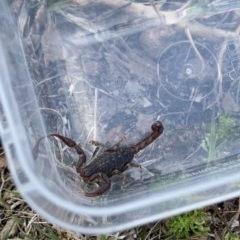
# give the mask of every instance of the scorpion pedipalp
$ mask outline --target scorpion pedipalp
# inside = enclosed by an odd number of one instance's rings
[[[89,179],[90,182],[94,182],[95,181],[97,182],[99,186],[96,190],[88,192],[84,192],[85,196],[90,197],[95,197],[101,195],[105,192],[111,187],[111,183],[109,179],[106,174],[102,173],[94,173]]]

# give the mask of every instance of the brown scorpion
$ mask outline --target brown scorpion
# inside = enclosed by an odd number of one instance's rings
[[[76,167],[76,171],[78,172],[85,183],[94,183],[98,184],[98,188],[95,190],[83,193],[88,197],[95,197],[100,195],[104,193],[111,188],[110,176],[111,177],[116,174],[120,174],[126,170],[130,166],[141,166],[138,164],[132,162],[134,155],[136,154],[150,144],[157,138],[160,136],[164,129],[162,123],[159,121],[157,121],[151,125],[152,132],[146,137],[140,141],[136,144],[129,147],[120,146],[121,141],[112,146],[107,148],[99,142],[95,141],[90,141],[90,143],[98,147],[101,146],[106,148],[98,154],[98,148],[94,152],[90,163],[84,166],[86,162],[86,156],[82,148],[78,145],[72,140],[64,136],[57,134],[53,133],[46,136],[47,137],[51,136],[56,137],[63,141],[67,146],[75,149],[79,156],[79,159]],[[36,144],[33,150],[34,159],[37,157],[39,144],[41,140],[45,137],[41,137]]]

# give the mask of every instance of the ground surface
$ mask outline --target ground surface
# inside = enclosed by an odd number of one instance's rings
[[[169,235],[169,228],[167,224],[168,220],[159,221],[154,223],[110,235],[90,236],[74,233],[60,228],[49,223],[45,220],[40,218],[35,212],[31,210],[21,197],[13,183],[3,154],[1,154],[0,159],[0,239],[18,240],[21,239],[66,239],[70,240],[83,239],[89,240],[122,239],[139,239],[143,240],[162,239],[177,239],[176,236]],[[207,207],[203,211],[208,215],[205,226],[209,228],[205,233],[200,236],[191,236],[186,239],[194,239],[209,240],[213,239],[220,240],[235,240],[240,239],[239,214],[239,199],[234,199],[219,204]]]

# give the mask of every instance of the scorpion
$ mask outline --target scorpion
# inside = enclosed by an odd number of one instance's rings
[[[97,189],[90,191],[85,191],[84,195],[88,197],[96,197],[101,195],[107,191],[111,188],[111,183],[110,178],[114,175],[118,174],[122,174],[129,166],[137,167],[141,167],[141,165],[137,163],[132,162],[135,154],[136,154],[150,144],[157,138],[161,135],[164,129],[163,124],[159,121],[157,121],[152,124],[151,128],[152,132],[146,137],[137,143],[129,147],[125,146],[121,147],[120,144],[122,140],[110,147],[107,147],[103,144],[97,141],[93,140],[89,142],[97,147],[94,152],[91,159],[90,163],[86,165],[86,155],[81,147],[76,142],[71,139],[56,133],[53,133],[39,139],[36,144],[33,150],[34,159],[38,158],[37,157],[39,145],[40,142],[43,138],[52,136],[59,139],[70,148],[74,148],[79,156],[79,159],[76,166],[76,170],[77,172],[86,184],[94,183],[98,185]],[[99,147],[104,147],[105,149],[98,153]]]

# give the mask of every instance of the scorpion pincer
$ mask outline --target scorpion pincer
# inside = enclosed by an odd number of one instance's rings
[[[163,124],[159,121],[157,121],[151,125],[152,132],[149,135],[137,143],[131,146],[127,147],[125,146],[121,147],[120,142],[116,144],[111,147],[105,149],[99,153],[96,151],[94,152],[89,164],[85,165],[86,161],[86,156],[82,148],[78,145],[71,139],[61,135],[53,133],[46,136],[47,137],[52,136],[58,138],[69,147],[74,148],[79,156],[79,159],[76,167],[76,171],[78,172],[85,183],[95,183],[99,186],[96,190],[84,192],[85,196],[90,197],[95,197],[100,195],[104,193],[111,188],[111,183],[110,178],[116,174],[120,174],[126,170],[130,166],[141,166],[135,163],[132,163],[135,154],[136,154],[150,144],[157,138],[160,136],[164,129]],[[41,137],[36,144],[33,150],[34,159],[37,157],[39,144],[41,140],[45,137]],[[104,145],[96,141],[89,142],[98,147]]]

